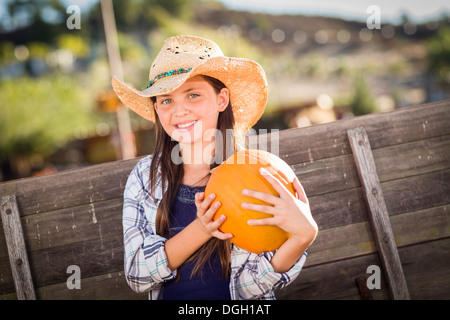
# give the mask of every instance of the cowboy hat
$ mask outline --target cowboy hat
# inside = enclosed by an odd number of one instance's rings
[[[149,82],[146,89],[139,91],[132,86],[121,81],[114,76],[112,80],[112,85],[120,100],[129,108],[144,118],[151,121],[155,120],[152,97],[172,92],[182,85],[188,79],[197,75],[204,75],[218,79],[229,89],[231,103],[236,124],[247,130],[257,122],[263,113],[267,102],[267,82],[264,70],[259,64],[249,59],[230,57],[226,57],[216,43],[207,39],[186,35],[179,35],[166,40],[162,48],[151,66],[149,73]]]

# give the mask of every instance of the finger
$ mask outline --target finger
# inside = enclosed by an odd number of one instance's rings
[[[198,200],[196,197],[195,202],[195,203],[197,207],[197,213],[201,215],[204,215],[206,211],[207,211],[215,197],[215,194],[211,194],[203,200],[204,195],[203,191],[198,197]]]
[[[220,215],[215,221],[211,221],[210,225],[211,227],[211,229],[216,229],[217,231],[224,222],[225,222],[226,218],[226,216],[224,215]]]
[[[303,187],[300,183],[297,177],[294,178],[293,185],[295,191],[296,191],[298,199],[308,204],[308,200],[309,201],[307,197]]]
[[[272,206],[265,205],[259,204],[249,203],[243,202],[241,205],[242,208],[245,209],[256,211],[263,213],[270,214],[274,215],[276,212],[276,208]]]
[[[204,214],[205,219],[210,220],[212,220],[218,209],[220,208],[221,204],[219,201],[215,201]]]
[[[261,167],[259,171],[262,176],[269,182],[278,193],[280,197],[284,197],[287,193],[290,197],[291,195],[291,194],[281,182],[280,180],[275,177],[264,168]]]
[[[213,236],[221,240],[227,240],[233,238],[233,234],[229,233],[224,233],[220,231],[216,231],[212,233]]]
[[[199,192],[195,194],[195,205],[198,207],[200,205],[204,198],[205,193],[203,192]]]
[[[251,219],[247,221],[247,224],[253,226],[271,225],[276,225],[276,222],[275,218],[271,217],[269,218],[255,219]]]
[[[268,203],[275,205],[279,204],[280,200],[280,198],[271,194],[257,191],[245,189],[242,192],[243,195],[251,197],[265,202]]]
[[[211,233],[214,236],[222,240],[224,240],[232,238],[234,236],[230,233],[224,233],[219,230],[220,226],[225,222],[226,218],[226,216],[224,215],[220,215],[217,220],[211,223],[212,230],[213,229],[217,229]]]

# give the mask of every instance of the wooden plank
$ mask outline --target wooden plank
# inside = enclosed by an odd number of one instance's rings
[[[442,205],[450,203],[450,184],[447,182],[450,181],[450,170],[446,170],[406,178],[384,183],[382,185],[384,195],[387,207],[390,215],[394,215],[400,213],[405,213],[430,207]]]
[[[140,293],[140,294],[133,292],[126,282],[123,271],[119,271],[81,279],[80,289],[68,289],[66,282],[42,287],[36,288],[36,297],[40,300],[124,300],[148,300],[148,293]],[[0,300],[12,300],[16,299],[16,293],[9,293],[7,294],[0,295]]]
[[[276,293],[278,299],[361,299],[353,282],[356,277],[368,275],[365,271],[369,265],[380,265],[378,254],[372,253],[363,256],[320,264],[312,266],[305,266],[298,279],[291,285]],[[399,253],[403,262],[404,271],[410,287],[411,299],[450,299],[450,271],[447,266],[450,256],[449,237],[439,241],[433,241],[405,247],[399,249]],[[68,290],[64,282],[42,287],[36,289],[36,294],[39,299],[146,299],[146,294],[136,294],[126,285],[123,272],[119,271],[82,279],[81,284],[81,290]],[[370,290],[375,300],[388,299],[389,295],[386,283],[382,274],[381,283],[381,290]],[[6,294],[1,296],[0,299],[14,299],[16,295]],[[427,268],[431,262],[434,268]]]
[[[106,236],[121,233],[121,221],[122,200],[117,198],[112,200],[74,207],[23,217],[21,220],[28,251],[32,251]],[[438,172],[382,183],[382,188],[385,195],[385,201],[391,216],[442,205],[450,203],[450,186],[447,182],[450,178],[450,169],[442,172]],[[321,231],[328,229],[369,220],[361,188],[356,188],[317,196],[310,197],[311,207],[314,216],[320,227]],[[7,257],[7,249],[2,227],[0,224],[0,257]],[[92,222],[95,216],[97,223]]]
[[[73,265],[77,265],[80,269],[83,277],[91,277],[99,275],[123,270],[123,235],[114,235],[97,239],[76,243],[69,245],[54,247],[30,253],[29,258],[33,266],[32,273],[35,280],[36,287],[39,287],[66,281],[68,276],[66,272],[68,266]]]
[[[370,222],[364,221],[365,222],[356,223],[320,231],[316,239],[309,249],[308,256],[305,266],[309,266],[351,258],[376,252],[376,247],[371,230]],[[448,212],[449,205],[442,206],[395,216],[391,217],[392,228],[395,232],[395,242],[398,247],[410,246],[419,243],[450,237],[450,216]]]
[[[443,170],[450,168],[450,134],[438,137],[385,147],[380,149],[372,150],[379,178],[382,182],[387,181]]]
[[[391,217],[395,215],[426,209],[432,207],[450,204],[450,170],[446,170],[409,177],[402,179],[385,182],[381,184],[387,208]],[[317,222],[321,231],[326,229],[369,220],[367,208],[361,188],[356,188],[314,196],[309,197],[312,214]],[[308,190],[305,186],[306,193],[308,194]]]
[[[25,244],[20,218],[19,212],[16,201],[15,195],[1,196],[0,204],[2,221],[8,249],[9,259],[18,300],[35,300],[35,294]]]
[[[32,252],[37,250],[106,237],[115,234],[122,234],[121,221],[122,199],[114,199],[106,201],[89,204],[22,217],[21,221],[28,251]],[[382,183],[382,187],[388,209],[392,220],[393,216],[444,205],[450,203],[450,185],[446,182],[450,181],[450,170],[445,170]],[[321,231],[346,225],[369,221],[366,206],[361,188],[356,188],[310,197],[311,209]],[[0,257],[7,257],[7,250],[3,230],[0,223]],[[95,217],[97,223],[93,223]],[[0,273],[4,272],[0,268]]]
[[[299,276],[293,283],[283,289],[275,292],[277,299],[284,300],[361,300],[355,281],[356,278],[367,275],[366,271],[368,266],[373,265],[380,265],[379,257],[376,253],[347,259],[308,267],[304,267]],[[381,289],[371,291],[374,300],[384,300],[389,298],[389,294],[384,277],[382,275],[381,280]]]
[[[50,248],[29,253],[28,258],[32,266],[31,273],[36,288],[65,282],[69,276],[66,272],[68,266],[73,265],[77,265],[80,269],[82,277],[91,277],[123,270],[123,236],[120,234],[111,236]],[[12,292],[13,280],[7,276],[2,281],[0,288],[0,295]],[[5,267],[6,258],[0,258],[0,270]]]
[[[411,176],[448,169],[450,168],[450,135],[447,135],[429,139],[416,141],[399,145],[384,147],[373,151],[373,155],[378,172],[380,182],[382,182],[404,178]],[[295,164],[291,166],[310,196],[358,187],[361,185],[352,155],[344,155],[314,161]]]
[[[69,290],[65,282],[43,287],[37,288],[36,293],[38,299],[43,300],[125,300],[148,300],[148,293],[142,293],[140,294],[133,292],[126,282],[123,271],[119,271],[86,278],[82,277],[80,284],[81,288],[78,290],[75,289]]]
[[[417,245],[409,246],[399,249],[399,252],[411,296],[411,299],[421,300],[422,299],[445,300],[450,300],[450,270],[449,266],[450,258],[450,238],[445,238],[434,241],[421,243]]]
[[[365,221],[368,221],[369,219],[361,188],[354,188],[345,190],[309,197],[310,205],[312,214],[317,223],[321,232],[327,229]],[[307,195],[309,190],[305,188]]]
[[[371,144],[373,149],[446,135],[450,134],[450,111],[450,100],[400,109],[389,112],[378,113],[322,124],[315,125],[303,128],[296,128],[279,131],[279,156],[290,164],[301,163],[353,153],[346,137],[346,131],[355,127],[363,126],[372,137]],[[264,139],[270,140],[270,132]]]
[[[376,244],[381,256],[381,260],[386,273],[391,294],[393,299],[409,299],[409,293],[398,253],[383,194],[377,173],[369,140],[364,128],[357,128],[352,130],[347,131],[351,147],[354,155],[355,161],[361,181],[366,201],[368,205],[371,224],[374,234]]]
[[[80,169],[71,170],[50,175],[16,180],[4,183],[0,183],[0,195],[7,194],[15,194],[18,199],[19,209],[22,217],[23,216],[80,205],[122,197],[127,178],[132,169],[141,158],[136,159],[116,161]],[[41,200],[45,197],[45,201]]]
[[[114,199],[111,200],[83,205],[22,217],[21,222],[24,233],[28,251],[33,252],[42,249],[48,248],[105,237],[116,234],[122,234],[122,213],[123,199]],[[7,256],[6,246],[2,246],[2,231],[0,225],[0,257]]]
[[[290,285],[276,293],[277,299],[296,300],[333,300],[338,299],[357,300],[361,299],[355,286],[354,279],[361,276],[367,276],[367,267],[371,265],[381,266],[381,262],[377,254],[373,253],[358,257],[325,263],[304,268],[297,279]],[[450,237],[437,240],[399,248],[399,254],[403,263],[403,267],[409,288],[411,299],[417,299],[450,300],[450,270],[447,265],[450,260]],[[374,300],[380,300],[389,299],[389,293],[385,277],[382,270],[381,289],[370,290]]]

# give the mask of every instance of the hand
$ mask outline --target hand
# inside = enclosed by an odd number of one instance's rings
[[[223,224],[226,219],[226,215],[222,215],[215,221],[213,221],[213,218],[220,206],[221,205],[219,201],[212,203],[215,198],[215,194],[211,194],[204,200],[204,192],[196,194],[195,198],[195,202],[197,209],[197,217],[204,232],[212,236],[222,240],[232,239],[233,235],[229,233],[224,233],[219,230],[219,227]]]
[[[279,197],[266,193],[249,190],[243,190],[242,194],[248,196],[261,200],[269,204],[269,205],[246,203],[242,203],[243,208],[273,215],[267,218],[248,220],[248,225],[274,225],[279,227],[302,241],[312,243],[317,235],[318,229],[317,225],[312,216],[310,209],[309,202],[302,186],[296,176],[293,182],[293,187],[297,194],[296,198],[282,183],[265,169],[261,168],[260,172],[265,179],[271,184],[278,193]]]

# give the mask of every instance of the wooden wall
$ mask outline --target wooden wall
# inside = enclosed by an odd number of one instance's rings
[[[382,189],[407,283],[411,299],[450,299],[450,293],[450,130],[450,101],[418,107],[407,108],[392,112],[372,115],[301,129],[294,129],[280,132],[280,154],[294,169],[309,196],[312,212],[320,228],[319,235],[309,250],[309,255],[304,269],[296,281],[277,295],[281,299],[361,299],[354,279],[370,276],[366,271],[369,265],[381,265],[374,241],[367,210],[353,156],[346,132],[357,127],[363,127],[368,135]],[[383,278],[381,289],[371,291],[373,299],[388,299],[390,294]]]
[[[410,295],[412,299],[450,299],[450,216],[448,212],[450,201],[450,100],[439,103],[402,109],[387,113],[376,114],[298,129],[292,129],[279,132],[279,155],[293,167],[308,194],[313,214],[320,227],[319,236],[310,248],[307,262],[299,278],[291,285],[276,294],[279,299],[361,299],[354,279],[368,276],[366,270],[369,265],[382,266],[373,238],[367,210],[354,160],[347,136],[347,130],[362,127],[367,131]],[[123,251],[121,217],[123,189],[128,175],[138,159],[108,163],[52,175],[7,182],[0,185],[0,196],[16,195],[37,299],[145,299],[147,294],[134,294],[125,282],[123,271]],[[0,224],[0,299],[16,299],[15,291],[4,233]],[[78,265],[81,271],[81,290],[67,288],[66,281],[70,275],[67,271],[69,265]],[[374,299],[390,299],[386,282],[383,278],[381,288],[370,291]]]
[[[16,194],[37,299],[131,299],[146,298],[146,294],[137,295],[127,286],[123,273],[123,242],[121,217],[122,213],[123,191],[128,175],[138,160],[134,160],[112,162],[82,169],[63,172],[53,175],[31,178],[0,184],[0,195],[9,194]],[[3,231],[1,228],[0,233],[0,298],[15,298],[14,287]],[[81,275],[81,289],[69,290],[65,284],[71,273],[66,273],[69,265],[76,265],[80,267]]]

